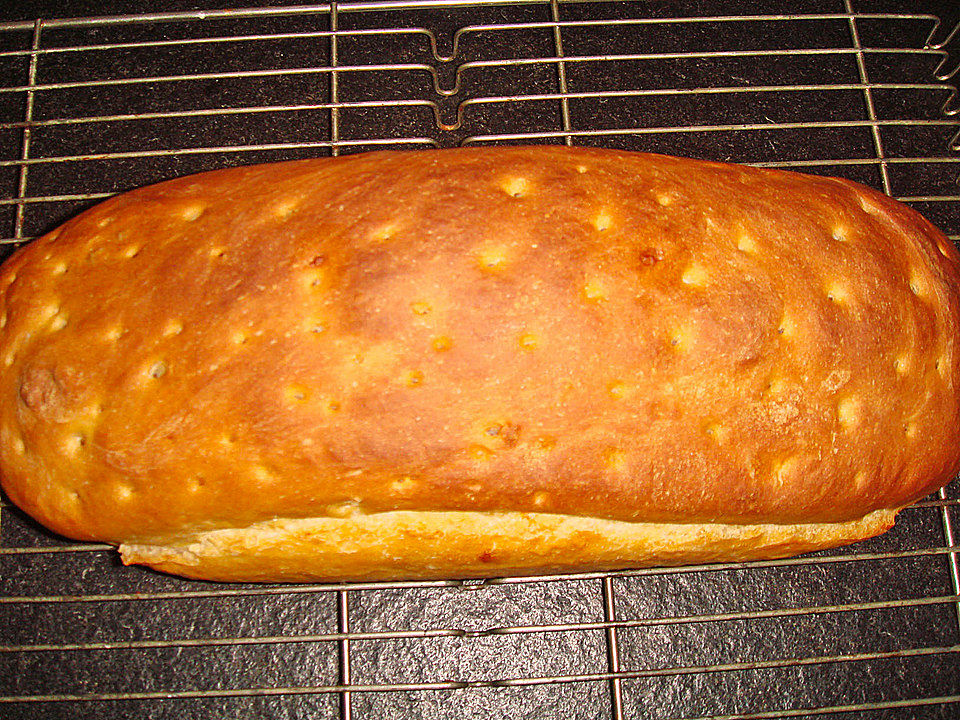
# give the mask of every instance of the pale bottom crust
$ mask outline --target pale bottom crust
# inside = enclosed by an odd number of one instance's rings
[[[277,519],[243,528],[206,531],[187,543],[168,545],[124,544],[119,547],[124,564],[144,564],[161,571],[194,578],[223,581],[348,581],[468,578],[576,572],[777,558],[846,544],[880,534],[893,526],[896,510],[878,510],[852,522],[787,525],[765,524],[756,525],[635,523],[555,514],[399,511],[340,518]]]

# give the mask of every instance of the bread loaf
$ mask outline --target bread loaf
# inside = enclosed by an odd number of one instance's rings
[[[943,235],[911,209],[851,181],[642,154],[554,147],[368,154],[231,169],[182,178],[111,198],[19,251],[0,269],[0,469],[8,497],[48,528],[70,537],[118,544],[124,560],[187,576],[225,580],[388,579],[486,576],[776,557],[851,542],[887,530],[899,509],[950,481],[960,459],[958,408],[958,252]]]

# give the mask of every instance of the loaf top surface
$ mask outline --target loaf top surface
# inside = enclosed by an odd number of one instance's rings
[[[149,542],[277,518],[344,516],[392,510],[520,511],[639,521],[757,523],[834,522],[909,503],[948,481],[958,464],[958,252],[940,233],[911,209],[849,181],[641,154],[570,148],[487,148],[363,155],[237,168],[173,180],[112,198],[19,251],[0,271],[0,459],[4,487],[15,502],[53,529],[72,537]]]

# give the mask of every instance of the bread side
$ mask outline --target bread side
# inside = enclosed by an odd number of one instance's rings
[[[778,558],[849,543],[882,533],[893,526],[895,511],[881,510],[856,520],[839,523],[785,525],[763,524],[745,525],[627,522],[536,513],[419,512],[395,511],[348,518],[311,518],[269,521],[246,528],[216,530],[203,533],[186,543],[168,546],[120,545],[124,564],[144,564],[168,573],[220,581],[358,581],[471,578],[622,569]]]
[[[566,148],[486,148],[438,152],[384,153],[235,169],[184,178],[112,198],[17,253],[0,271],[0,472],[10,498],[57,533],[118,544],[181,547],[214,530],[235,531],[279,519],[373,517],[396,512],[548,515],[626,523],[782,526],[855,522],[877,511],[896,510],[947,482],[958,465],[958,253],[942,234],[909,208],[850,182],[641,154]]]

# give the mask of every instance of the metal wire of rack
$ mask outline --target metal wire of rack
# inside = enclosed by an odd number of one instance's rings
[[[682,5],[544,0],[508,3],[423,0],[174,11],[90,17],[46,17],[0,21],[0,223],[7,252],[110,194],[172,176],[235,164],[379,149],[538,142],[624,147],[840,175],[873,185],[923,211],[955,241],[960,239],[960,125],[953,78],[960,17],[950,5],[919,13],[911,3],[809,0],[784,13],[772,2],[696,4],[696,15]],[[420,717],[723,718],[951,718],[960,714],[960,579],[960,498],[956,484],[904,511],[896,530],[854,547],[780,561],[484,581],[275,586],[202,584],[119,566],[110,547],[51,537],[4,500],[0,516],[0,716],[17,718]]]

